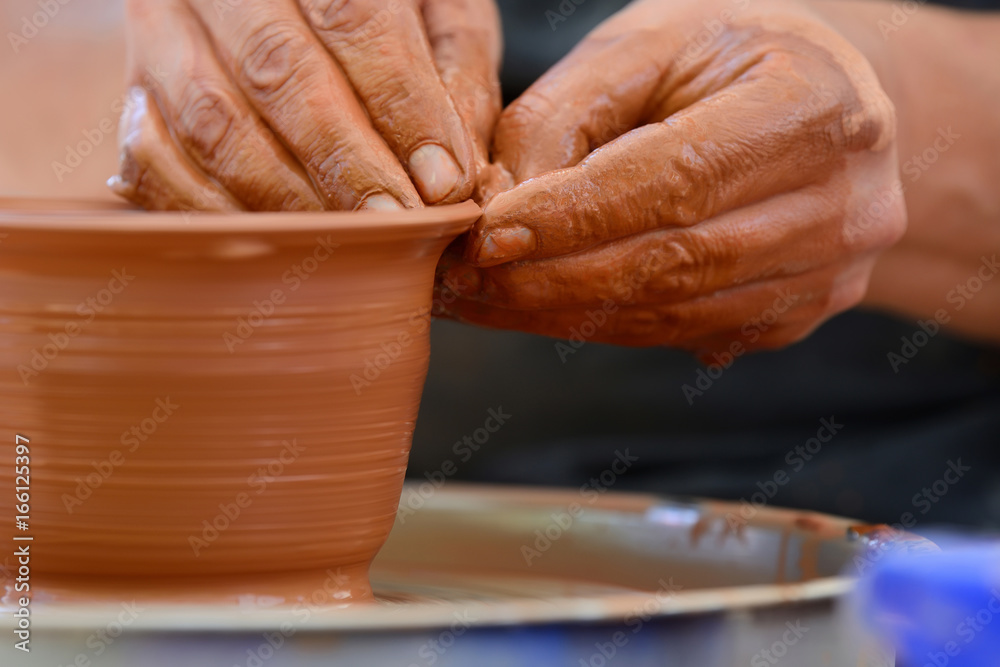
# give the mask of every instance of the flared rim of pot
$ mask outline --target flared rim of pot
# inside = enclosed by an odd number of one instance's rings
[[[467,229],[482,213],[476,202],[468,201],[457,204],[391,211],[250,212],[218,213],[191,211],[146,211],[115,200],[14,197],[0,197],[0,230],[21,231],[46,231],[144,234],[148,233],[189,235],[231,233],[281,234],[299,232],[345,232],[368,236],[369,232],[389,233],[393,232],[426,233],[430,236],[456,235]]]

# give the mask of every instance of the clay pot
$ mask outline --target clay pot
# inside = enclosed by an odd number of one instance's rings
[[[10,501],[0,516],[9,545],[13,536],[32,536],[32,573],[52,586],[70,588],[78,584],[105,591],[123,587],[199,588],[301,599],[320,574],[337,573],[335,600],[370,598],[367,569],[393,525],[429,356],[429,325],[434,267],[444,247],[481,214],[473,203],[403,212],[212,215],[139,212],[116,206],[0,200],[0,432],[27,437],[30,454],[30,515],[27,531],[17,531]],[[15,486],[12,456],[0,471],[5,490]]]

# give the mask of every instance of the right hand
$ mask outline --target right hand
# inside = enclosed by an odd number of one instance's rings
[[[802,339],[828,318],[860,302],[878,256],[904,234],[907,216],[899,182],[895,110],[865,56],[799,0],[637,0],[598,27],[503,113],[496,130],[494,158],[511,172],[517,185],[492,197],[467,238],[463,258],[449,252],[439,264],[443,287],[457,286],[446,314],[466,322],[564,338],[577,329],[596,342],[643,346],[668,345],[690,350],[706,360],[734,350],[775,349]]]
[[[473,194],[478,172],[487,166],[487,150],[500,106],[498,71],[500,48],[499,19],[491,0],[128,0],[128,83],[132,86],[119,131],[121,150],[120,174],[108,182],[118,195],[150,209],[249,210],[342,210],[415,207],[464,201]]]

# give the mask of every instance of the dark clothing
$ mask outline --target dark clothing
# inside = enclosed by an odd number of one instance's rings
[[[432,362],[415,438],[410,476],[418,478],[450,459],[457,468],[456,480],[579,486],[608,469],[619,449],[639,458],[614,484],[614,490],[638,490],[739,499],[761,491],[773,504],[813,509],[891,524],[911,515],[919,527],[940,522],[1000,526],[1000,349],[960,341],[943,332],[925,338],[915,323],[857,310],[832,319],[804,341],[785,350],[743,356],[715,379],[688,354],[663,348],[636,349],[590,344],[561,357],[553,339],[438,322],[434,325]],[[564,54],[592,27],[626,3],[621,0],[586,0],[565,20],[553,23],[546,10],[559,11],[559,1],[501,0],[507,45],[504,74],[507,97],[513,98]],[[925,344],[904,364],[890,364],[889,352],[903,355],[903,338]],[[490,407],[510,415],[493,434],[484,429]]]

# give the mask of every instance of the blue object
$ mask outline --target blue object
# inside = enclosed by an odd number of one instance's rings
[[[1000,667],[1000,542],[956,542],[947,538],[934,540],[943,547],[941,552],[915,553],[904,551],[886,553],[861,575],[856,597],[857,611],[864,626],[896,647],[898,667]]]

